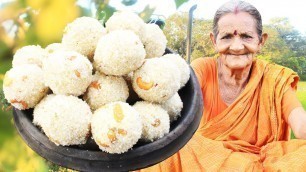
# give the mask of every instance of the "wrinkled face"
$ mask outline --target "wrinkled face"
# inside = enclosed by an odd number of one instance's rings
[[[225,15],[221,17],[218,23],[219,33],[214,41],[214,35],[212,38],[216,49],[220,56],[220,61],[230,69],[242,69],[247,67],[252,64],[252,60],[255,55],[260,49],[264,41],[260,42],[259,37],[256,30],[256,23],[254,18],[249,14],[245,12],[239,12],[236,14],[230,13]]]

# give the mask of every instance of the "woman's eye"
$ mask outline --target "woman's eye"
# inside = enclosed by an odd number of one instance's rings
[[[254,37],[247,35],[246,35],[242,35],[240,36],[244,39],[250,39]]]
[[[224,36],[220,39],[231,39],[231,35],[225,35],[227,36]]]

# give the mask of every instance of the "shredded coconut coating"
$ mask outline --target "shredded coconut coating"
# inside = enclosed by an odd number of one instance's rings
[[[97,71],[104,73],[108,75],[114,75],[121,76],[129,73],[139,68],[143,64],[145,57],[146,53],[142,43],[137,35],[135,35],[132,31],[126,30],[116,30],[102,37],[99,41],[95,52],[94,61],[94,65]]]
[[[188,81],[190,77],[190,68],[186,61],[179,55],[177,54],[167,54],[161,57],[164,58],[165,58],[171,61],[171,63],[175,64],[179,69],[179,70],[181,77],[180,84],[180,88],[182,88]]]
[[[24,64],[26,65],[22,65],[12,68],[6,72],[3,82],[3,89],[5,97],[8,101],[10,103],[17,109],[22,110],[32,108],[45,96],[48,90],[43,81],[43,72],[41,68],[36,65],[32,64]]]
[[[89,60],[84,56],[76,52],[66,51],[58,51],[50,54],[43,64],[43,70],[44,74],[45,84],[50,87],[54,94],[72,95],[77,96],[84,94],[86,90],[92,80],[92,66]]]
[[[161,138],[168,133],[169,133],[170,127],[170,122],[168,113],[159,105],[144,101],[139,101],[141,102],[136,102],[133,106],[133,108],[137,110],[140,114],[143,126],[143,129],[141,139],[148,142],[152,142],[156,140]]]
[[[64,145],[62,146],[74,145],[85,144],[90,133],[90,120],[92,116],[91,111],[89,107],[85,102],[78,98],[73,96],[57,95],[52,94],[46,97],[35,107],[33,115],[33,123],[41,128],[50,140],[57,145]]]
[[[151,58],[146,60],[142,67],[135,71],[133,78],[133,88],[138,95],[143,99],[150,102],[154,102],[159,103],[163,102],[167,100],[175,94],[178,90],[180,85],[179,80],[180,82],[180,73],[177,67],[168,60],[161,58]]]
[[[129,30],[133,31],[136,35],[138,35],[141,40],[143,40],[145,32],[145,25],[146,25],[142,19],[136,14],[132,12],[128,11],[118,11],[120,12],[116,12],[108,19],[109,20],[105,23],[107,32],[111,32],[117,30]]]
[[[17,50],[13,57],[12,63],[12,67],[14,67],[25,64],[35,64],[39,66],[40,67],[42,67],[42,61],[46,58],[47,54],[47,52],[42,48],[38,45],[27,45],[29,46],[25,46]]]
[[[91,120],[92,134],[93,138],[101,150],[110,153],[115,154],[113,153],[120,154],[126,152],[135,145],[140,138],[141,137],[142,127],[141,119],[137,111],[130,106],[126,103],[122,102],[114,102],[106,105],[102,107],[95,111]]]
[[[176,120],[177,120],[177,118],[181,116],[181,111],[183,107],[183,103],[178,93],[175,93],[172,97],[163,103],[161,104],[162,108],[166,110],[169,115],[170,119],[170,122],[172,122]]]
[[[51,54],[57,51],[68,51],[66,47],[65,49],[65,46],[61,43],[51,43],[53,44],[49,44],[45,49],[45,51],[49,54]]]
[[[69,50],[76,51],[92,60],[96,47],[97,44],[99,40],[102,36],[106,34],[106,30],[101,23],[97,20],[93,18],[89,17],[81,17],[76,19],[65,27],[64,34],[62,40],[62,44]]]
[[[123,77],[115,76],[108,76],[98,73],[96,73],[93,79],[84,96],[84,98],[86,101],[90,106],[92,110],[95,110],[104,105],[111,102],[120,101],[125,102],[127,99],[129,95],[128,85],[127,84]]]
[[[146,58],[161,57],[164,53],[166,48],[167,42],[167,41],[166,37],[163,32],[159,27],[158,25],[154,24],[146,24],[145,31],[144,40],[144,44],[146,52]]]

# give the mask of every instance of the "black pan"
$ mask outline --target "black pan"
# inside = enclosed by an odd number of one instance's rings
[[[170,133],[158,140],[151,143],[145,143],[139,142],[131,149],[127,152],[122,154],[109,154],[101,151],[91,138],[86,144],[78,146],[57,146],[47,138],[43,132],[32,123],[33,117],[32,115],[33,109],[23,111],[13,108],[13,114],[16,128],[23,139],[27,144],[31,148],[37,153],[49,161],[61,166],[81,171],[127,171],[139,169],[151,166],[164,160],[180,150],[191,138],[199,125],[203,110],[203,103],[200,89],[195,75],[191,67],[191,75],[189,80],[185,86],[178,92],[183,102],[184,106],[181,113],[181,117],[170,125]]]

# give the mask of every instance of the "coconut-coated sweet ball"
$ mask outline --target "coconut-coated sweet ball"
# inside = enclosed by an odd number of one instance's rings
[[[46,58],[47,54],[45,50],[38,45],[27,45],[29,46],[25,46],[17,50],[13,57],[12,63],[12,67],[14,67],[25,64],[35,64],[39,66],[40,67],[42,67],[42,61]]]
[[[124,29],[125,30],[129,30],[133,31],[136,35],[138,35],[141,40],[143,39],[145,32],[145,24],[143,20],[136,14],[132,12],[128,11],[119,11],[117,12],[116,12],[110,17],[106,23],[105,22],[107,32],[111,32],[116,30],[120,30]]]
[[[92,113],[89,106],[85,102],[78,98],[73,96],[57,95],[52,94],[47,96],[34,108],[33,117],[33,123],[41,128],[49,139],[51,141],[57,145],[64,145],[62,146],[74,145],[85,144],[90,134],[90,120],[92,116]]]
[[[128,86],[126,82],[123,78],[124,77],[116,76],[108,76],[103,74],[97,73],[93,76],[93,80],[89,86],[86,93],[85,92],[84,98],[86,101],[90,106],[92,110],[95,110],[104,105],[108,103],[119,101],[125,102],[127,99],[129,95],[129,91]]]
[[[169,133],[170,127],[170,122],[168,113],[159,105],[144,101],[139,101],[134,104],[133,107],[140,114],[143,126],[143,129],[141,139],[148,142],[151,142],[161,138],[168,133]]]
[[[56,51],[68,51],[67,48],[66,49],[62,43],[52,43],[50,44],[47,46],[46,45],[45,51],[49,54],[54,53]]]
[[[98,43],[95,53],[94,58],[94,63],[95,69],[101,73],[109,75],[114,75],[121,76],[129,73],[134,70],[138,69],[143,63],[145,58],[146,53],[143,45],[139,38],[136,34],[131,31],[127,30],[117,30],[112,32],[111,32],[101,38]]]
[[[92,59],[98,42],[101,37],[106,34],[106,30],[100,22],[96,19],[89,17],[81,17],[76,19],[65,27],[64,33],[62,39],[62,44],[69,50],[76,51],[83,55],[87,57],[91,60]]]
[[[92,65],[88,59],[84,56],[76,52],[68,51],[58,51],[49,55],[47,59],[43,62],[43,70],[45,82],[46,85],[49,86],[53,93],[58,94],[71,95],[78,96],[83,94],[86,90],[92,80]]]
[[[138,95],[138,96],[147,101],[152,102],[160,103],[166,101],[171,97],[178,91],[180,84],[180,73],[178,69],[175,65],[171,63],[167,60],[162,58],[151,58],[146,60],[142,67],[135,71],[133,78],[133,88]]]
[[[161,104],[162,108],[166,110],[168,113],[170,118],[170,122],[172,122],[176,120],[177,120],[177,118],[181,116],[181,111],[183,107],[183,103],[178,93],[175,93],[172,97],[163,103]]]
[[[146,24],[145,31],[144,40],[144,44],[146,52],[146,58],[161,57],[164,53],[166,48],[167,42],[166,36],[165,36],[163,32],[158,25],[154,24]]]
[[[142,129],[142,125],[140,117],[137,111],[128,104],[123,102],[113,102],[101,107],[95,111],[91,120],[92,136],[95,141],[101,150],[110,153],[115,154],[113,153],[120,154],[126,152],[133,147],[141,137]]]
[[[3,89],[5,97],[8,101],[10,103],[17,109],[22,110],[32,108],[45,96],[48,90],[43,81],[43,72],[41,68],[36,65],[32,64],[27,64],[23,65],[17,66],[13,68],[6,72],[4,77],[3,84]]]
[[[180,84],[180,88],[182,88],[188,81],[190,77],[190,68],[186,61],[179,55],[177,54],[167,54],[161,57],[164,58],[165,58],[169,60],[179,68],[179,70],[181,77]]]

